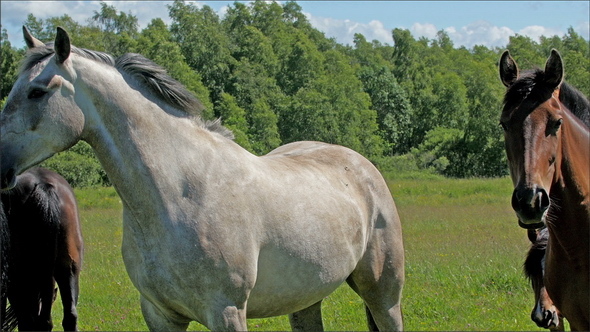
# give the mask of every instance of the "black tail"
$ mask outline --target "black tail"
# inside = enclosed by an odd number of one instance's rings
[[[7,300],[8,276],[7,277],[8,261],[10,246],[9,230],[7,221],[2,204],[0,201],[0,327],[1,331],[14,331],[17,326],[17,318],[13,309],[8,305]]]

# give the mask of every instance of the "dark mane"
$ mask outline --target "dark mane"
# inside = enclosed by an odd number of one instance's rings
[[[523,266],[523,270],[526,277],[530,279],[536,276],[542,276],[543,272],[543,268],[542,261],[545,255],[549,234],[547,229],[545,228],[538,232],[535,240],[531,240],[532,242]]]
[[[590,128],[590,102],[586,96],[574,87],[564,82],[561,86],[560,93],[560,101],[576,116],[584,123]]]
[[[200,101],[180,83],[168,75],[165,69],[148,59],[139,54],[132,53],[128,53],[123,55],[115,60],[115,67],[123,72],[131,75],[150,88],[150,90],[172,105],[191,114],[199,115],[204,108]]]
[[[552,87],[545,84],[545,74],[543,70],[539,69],[532,70],[523,72],[517,81],[509,87],[504,97],[504,111],[513,110],[519,105],[518,110],[526,113],[519,116],[525,116],[551,97],[554,90]],[[579,91],[567,83],[562,82],[560,92],[560,101],[577,117],[590,127],[590,103],[587,98]]]
[[[171,106],[176,108],[184,112],[188,115],[194,115],[202,123],[203,127],[211,131],[216,132],[228,138],[233,139],[234,137],[230,130],[222,126],[219,121],[208,121],[204,122],[200,120],[201,111],[205,108],[201,102],[188,90],[179,82],[174,79],[161,67],[152,61],[139,54],[127,53],[116,59],[107,53],[80,48],[72,46],[71,52],[85,58],[111,66],[122,72],[126,73],[133,77],[146,86],[152,92]],[[47,58],[55,53],[53,47],[53,43],[47,43],[45,47],[36,47],[28,51],[26,56],[21,65],[20,73],[30,70]]]

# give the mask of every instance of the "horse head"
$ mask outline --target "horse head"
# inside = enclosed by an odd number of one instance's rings
[[[500,76],[503,83],[507,88],[500,124],[504,130],[505,144],[511,177],[515,187],[512,196],[512,206],[516,213],[522,228],[538,228],[543,226],[551,203],[550,196],[551,187],[559,176],[561,158],[562,126],[564,119],[564,111],[559,98],[560,88],[564,73],[562,58],[556,50],[552,50],[544,69],[521,74],[516,63],[507,50],[503,54],[500,61]]]
[[[0,150],[2,154],[0,169],[0,188],[12,188],[15,184],[17,175],[57,153],[69,148],[79,140],[85,124],[84,116],[77,102],[75,84],[77,76],[71,65],[70,51],[71,47],[70,40],[66,31],[58,27],[55,42],[47,45],[36,39],[23,27],[24,38],[29,49],[17,80],[9,95],[4,108],[0,115]]]

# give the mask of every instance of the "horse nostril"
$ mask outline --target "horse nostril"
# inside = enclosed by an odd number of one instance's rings
[[[541,188],[542,189],[537,189],[537,191],[538,205],[541,212],[542,212],[546,211],[549,207],[550,203],[549,195],[547,193],[545,189]]]
[[[511,203],[514,210],[516,211],[520,211],[520,199],[518,194],[518,190],[515,189],[513,192]]]

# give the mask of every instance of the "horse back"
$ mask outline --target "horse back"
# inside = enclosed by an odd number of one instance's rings
[[[386,225],[395,230],[395,234],[401,233],[401,228],[397,211],[392,195],[382,175],[370,161],[354,150],[338,145],[312,141],[301,141],[284,145],[270,152],[264,158],[273,159],[289,172],[297,174],[298,170],[308,171],[315,176],[323,176],[333,183],[332,189],[336,191],[350,190],[356,194],[356,203],[363,207],[370,222],[367,226],[372,230],[382,228]]]

